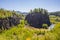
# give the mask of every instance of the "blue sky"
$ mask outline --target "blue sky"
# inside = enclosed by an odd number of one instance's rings
[[[60,0],[0,0],[0,8],[2,8],[10,10],[14,10],[18,11],[27,12],[31,9],[38,8],[43,8],[48,10],[49,12],[54,11],[60,11]]]

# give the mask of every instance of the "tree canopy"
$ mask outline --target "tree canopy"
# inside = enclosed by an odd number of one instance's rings
[[[45,9],[41,8],[36,8],[32,10],[30,10],[30,13],[40,13],[45,14],[49,12]]]

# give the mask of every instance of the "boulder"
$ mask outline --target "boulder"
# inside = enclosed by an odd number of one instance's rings
[[[47,12],[41,13],[43,12],[31,12],[33,13],[29,13],[25,18],[25,19],[29,25],[37,28],[42,28],[43,23],[44,24],[47,24],[49,27],[51,24],[49,18],[49,16]]]

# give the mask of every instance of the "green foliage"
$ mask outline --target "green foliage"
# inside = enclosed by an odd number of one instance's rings
[[[57,17],[53,15],[50,15],[49,18],[50,18],[50,22],[53,24],[60,22],[60,17],[57,16]]]
[[[46,29],[34,29],[22,27],[18,26],[20,27],[16,26],[15,26],[8,30],[3,31],[0,35],[0,40],[60,40],[60,30],[59,32],[60,28],[60,23],[56,24],[53,30],[49,31]],[[25,24],[22,22],[25,20],[21,20],[22,24],[21,22],[21,25]]]
[[[17,12],[14,11],[6,10],[2,8],[0,10],[0,18],[4,18],[13,16],[13,14],[16,14],[18,17],[19,15],[15,13]]]
[[[30,14],[31,13],[35,12],[44,14],[48,13],[47,10],[40,8],[36,8],[32,10],[30,10]]]
[[[43,26],[42,24],[43,28],[46,28],[47,30],[48,26],[47,24],[43,24]]]
[[[18,27],[24,27],[25,23],[24,20],[20,20],[20,25],[19,23]]]

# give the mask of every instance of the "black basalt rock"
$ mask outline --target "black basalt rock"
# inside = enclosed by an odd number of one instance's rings
[[[43,14],[42,12],[31,12],[33,13],[29,13],[25,18],[25,19],[28,23],[29,25],[34,27],[37,28],[42,28],[43,23],[44,24],[47,24],[49,27],[51,24],[49,19],[49,15],[46,13]]]
[[[0,19],[0,29],[4,28],[2,29],[8,29],[13,26],[18,25],[20,22],[20,17],[19,17],[16,15],[15,15],[11,17],[1,18]]]

